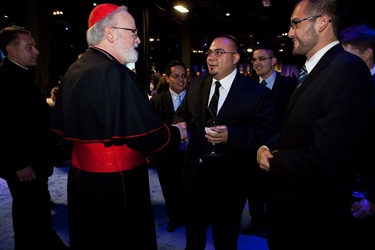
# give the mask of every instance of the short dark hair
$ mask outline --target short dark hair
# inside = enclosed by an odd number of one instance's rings
[[[4,27],[0,32],[0,48],[4,55],[6,56],[8,55],[8,51],[6,50],[6,46],[10,44],[17,45],[19,42],[19,38],[18,34],[22,33],[23,34],[31,35],[31,32],[23,28],[15,27]]]
[[[339,38],[340,42],[344,45],[348,45],[348,44],[359,50],[363,52],[364,51],[369,48],[371,48],[374,52],[375,50],[375,29],[363,23],[359,23],[361,24],[356,24],[346,28],[340,32]]]
[[[269,51],[270,55],[271,56],[275,57],[275,50],[276,52],[275,48],[272,45],[268,44],[260,44],[256,46],[253,51],[261,50],[265,50]]]
[[[240,44],[237,38],[232,35],[228,34],[222,34],[220,35],[215,37],[214,40],[218,38],[226,38],[234,42],[236,48],[235,48],[237,53],[241,55],[241,49]]]
[[[167,64],[165,71],[166,75],[169,76],[170,76],[170,75],[172,72],[171,68],[176,66],[180,66],[184,67],[184,68],[186,72],[186,66],[183,62],[179,61],[171,61],[171,62]]]
[[[342,24],[341,24],[343,13],[344,7],[345,9],[345,5],[344,1],[336,0],[307,0],[308,3],[305,11],[308,16],[315,16],[325,14],[329,16],[330,17],[330,21],[332,25],[333,32],[336,37],[338,37],[340,28]],[[301,0],[296,3],[296,5],[300,3],[303,0]]]

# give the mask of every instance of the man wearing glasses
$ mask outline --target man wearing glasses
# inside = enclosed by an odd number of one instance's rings
[[[280,128],[285,111],[291,96],[296,87],[297,82],[292,78],[284,76],[275,70],[275,66],[277,62],[277,58],[275,56],[275,51],[273,47],[264,43],[263,45],[259,45],[254,49],[252,61],[254,69],[258,76],[256,81],[265,86],[271,90],[271,98],[274,104],[274,108]],[[249,213],[251,217],[251,223],[241,230],[241,234],[248,235],[253,234],[261,229],[265,229],[266,225],[266,214],[265,210],[267,207],[266,201],[267,197],[267,175],[262,171],[258,171],[257,175],[251,175],[251,181],[249,181],[249,196],[248,200],[249,206]]]
[[[296,4],[290,19],[291,24],[288,35],[293,41],[293,55],[305,56],[306,60],[303,74],[304,78],[299,77],[300,84],[293,93],[285,113],[282,127],[279,134],[258,149],[257,159],[261,169],[269,174],[270,197],[267,211],[269,225],[268,230],[268,244],[270,250],[286,249],[291,250],[317,250],[360,249],[350,247],[346,242],[353,239],[349,225],[351,217],[353,175],[358,158],[368,157],[363,145],[367,142],[366,131],[372,105],[373,89],[371,75],[366,65],[360,58],[345,51],[339,43],[338,34],[341,23],[340,12],[344,6],[339,5],[344,1],[336,0],[302,0]]]
[[[177,151],[175,150],[167,151],[156,154],[152,157],[154,163],[157,169],[160,184],[165,202],[166,212],[169,219],[167,230],[169,232],[175,231],[183,219],[184,213],[182,183],[182,166],[185,154],[185,147],[186,143],[181,143],[181,149]],[[188,82],[187,70],[185,64],[180,61],[171,61],[166,67],[165,74],[166,80],[169,86],[169,89],[159,94],[152,97],[150,101],[156,113],[163,123],[171,124],[174,113],[181,103],[186,93],[186,89]]]
[[[193,78],[188,86],[186,95],[175,115],[175,122],[186,122],[190,136],[184,164],[183,181],[186,206],[186,250],[205,250],[207,229],[211,226],[215,249],[236,250],[240,229],[241,216],[246,201],[249,163],[244,159],[255,159],[257,145],[260,145],[276,133],[277,127],[270,95],[270,90],[240,73],[237,68],[240,58],[240,48],[235,37],[228,35],[222,35],[215,38],[206,54],[207,60],[208,74]],[[205,132],[206,121],[210,118],[219,121],[218,126],[210,128],[211,132]],[[206,148],[212,148],[212,144],[215,144],[215,157],[211,151],[207,152]],[[256,165],[252,164],[254,173]]]
[[[153,111],[146,93],[136,75],[124,64],[137,62],[138,56],[137,48],[139,43],[135,21],[125,6],[119,6],[112,4],[100,4],[93,9],[88,19],[87,41],[90,48],[76,62],[71,65],[63,78],[56,102],[53,119],[53,129],[67,139],[72,141],[72,165],[68,177],[68,207],[70,242],[72,249],[142,249],[157,250],[155,227],[150,197],[148,170],[145,155],[168,148],[178,150],[182,140],[187,138],[186,130],[180,125],[172,126],[162,123]]]

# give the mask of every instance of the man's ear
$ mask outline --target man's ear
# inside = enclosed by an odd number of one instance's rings
[[[115,38],[114,29],[110,27],[106,27],[104,30],[105,36],[107,40],[111,43],[113,43]]]
[[[233,64],[238,64],[238,63],[240,59],[240,55],[241,54],[237,53],[235,54],[234,55],[234,59]]]
[[[13,56],[15,56],[16,52],[16,50],[13,45],[9,45],[8,43],[5,48],[8,53],[8,55]]]
[[[320,32],[326,29],[328,25],[331,21],[328,15],[324,14],[320,17],[319,18],[320,20],[318,21],[319,29],[318,27],[319,31]]]

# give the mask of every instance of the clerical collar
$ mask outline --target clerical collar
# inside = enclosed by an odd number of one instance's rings
[[[14,61],[8,58],[10,61],[17,65],[26,70],[28,70],[28,67],[25,67]]]
[[[114,61],[118,61],[115,57],[104,50],[100,48],[92,46],[88,47],[92,49],[100,52],[107,56],[108,58]]]

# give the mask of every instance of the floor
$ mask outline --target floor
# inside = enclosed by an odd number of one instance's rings
[[[158,250],[183,250],[185,246],[185,228],[181,226],[173,232],[167,232],[166,228],[168,221],[165,211],[164,201],[156,171],[149,167],[150,187],[151,197],[154,210],[158,245]],[[69,245],[67,218],[67,200],[66,189],[67,173],[70,166],[61,166],[55,168],[54,174],[50,178],[49,185],[52,198],[54,205],[53,212],[54,227],[66,244]],[[0,178],[0,250],[13,250],[13,237],[11,211],[11,197],[6,182]],[[254,235],[246,236],[240,235],[238,245],[238,250],[268,250],[265,238],[260,235],[256,236]],[[244,226],[248,224],[250,220],[246,206],[244,209],[241,225]],[[207,241],[206,250],[214,250],[212,242],[211,231],[207,232]]]

